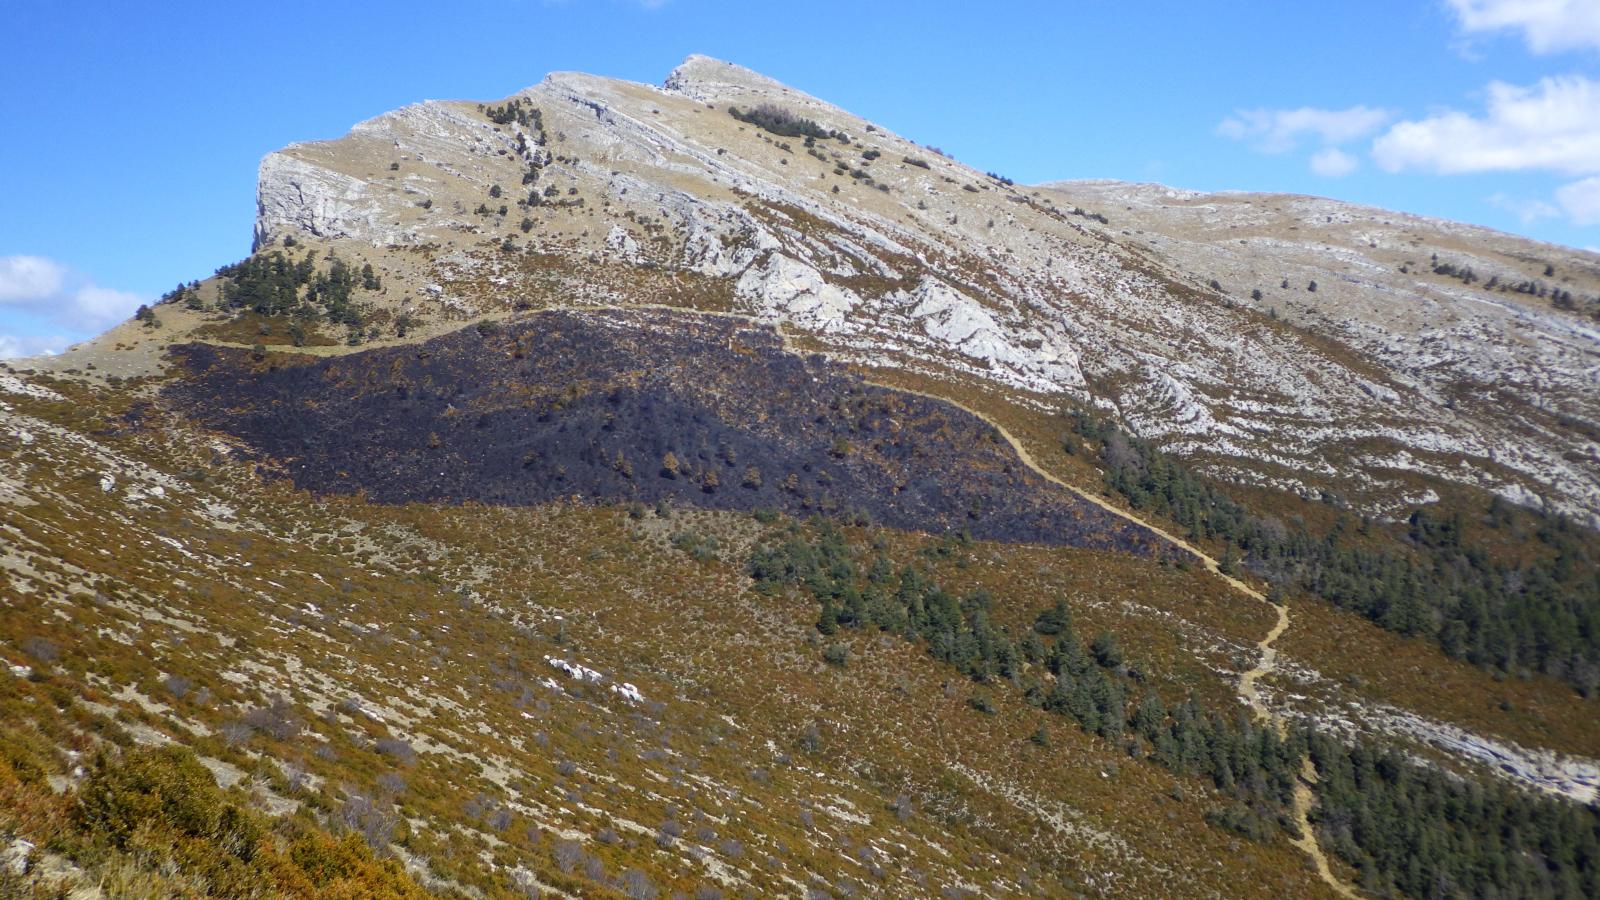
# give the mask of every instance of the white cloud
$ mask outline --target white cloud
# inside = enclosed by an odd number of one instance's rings
[[[1334,147],[1329,147],[1313,155],[1310,160],[1310,167],[1315,174],[1325,177],[1342,177],[1350,174],[1358,168],[1359,163],[1356,158]]]
[[[1557,202],[1573,224],[1581,226],[1600,225],[1600,175],[1568,184],[1556,190],[1555,197]]]
[[[0,310],[13,309],[49,317],[63,327],[88,332],[97,332],[122,321],[132,314],[142,301],[137,294],[99,286],[60,263],[43,257],[23,255],[0,256]]]
[[[23,336],[0,334],[0,359],[5,359],[59,353],[71,342],[68,338],[60,336]]]
[[[1514,197],[1501,192],[1490,196],[1485,200],[1491,205],[1510,212],[1517,216],[1522,223],[1529,224],[1543,219],[1556,218],[1562,216],[1562,210],[1556,206],[1543,200]]]
[[[98,330],[123,321],[135,311],[142,301],[138,294],[87,284],[77,289],[71,296],[73,323],[82,327]]]
[[[1387,110],[1356,106],[1342,110],[1331,110],[1309,107],[1287,110],[1257,109],[1237,110],[1217,126],[1217,133],[1234,140],[1249,141],[1263,152],[1278,153],[1295,149],[1303,136],[1316,136],[1323,145],[1337,145],[1364,137],[1376,131],[1393,116]]]
[[[1417,168],[1447,174],[1498,171],[1550,170],[1567,174],[1600,173],[1600,83],[1578,75],[1542,79],[1533,88],[1495,82],[1488,86],[1485,114],[1479,117],[1452,110],[1421,119],[1396,123],[1374,141],[1373,154],[1379,166],[1391,172]]]
[[[1462,29],[1469,33],[1491,32],[1505,30],[1519,30],[1529,49],[1537,54],[1589,47],[1600,47],[1600,4],[1592,0],[1448,0],[1459,20]]]
[[[1600,178],[1592,177],[1600,174],[1600,83],[1579,74],[1541,79],[1535,86],[1518,86],[1495,81],[1487,87],[1485,107],[1480,116],[1452,109],[1421,119],[1397,122],[1373,142],[1373,159],[1386,171],[1422,170],[1439,174],[1498,172],[1548,172],[1569,176],[1591,176],[1562,186],[1555,193],[1555,203],[1514,199],[1495,194],[1489,202],[1516,213],[1525,223],[1562,214],[1575,225],[1600,225]]]
[[[0,305],[34,303],[60,293],[67,271],[61,265],[43,257],[22,255],[0,257]]]

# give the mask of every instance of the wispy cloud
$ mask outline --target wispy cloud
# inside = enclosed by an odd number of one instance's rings
[[[1353,156],[1335,147],[1328,147],[1311,156],[1310,166],[1313,173],[1325,177],[1342,177],[1353,173],[1359,166],[1359,161]]]
[[[1600,48],[1600,4],[1592,0],[1447,0],[1464,32],[1472,34],[1506,31],[1520,32],[1525,43],[1532,52],[1542,54],[1582,48]]]
[[[61,335],[41,336],[0,334],[0,359],[8,359],[59,353],[73,341],[69,338]]]
[[[1562,217],[1562,211],[1559,207],[1542,199],[1517,197],[1502,192],[1498,192],[1485,199],[1490,205],[1510,212],[1526,225],[1542,220]]]
[[[1555,197],[1557,202],[1573,224],[1581,226],[1600,225],[1600,177],[1590,177],[1566,185],[1556,190]]]
[[[1215,131],[1224,137],[1249,143],[1257,151],[1273,154],[1295,151],[1305,142],[1319,148],[1308,160],[1312,172],[1323,177],[1340,177],[1351,174],[1359,167],[1359,160],[1338,147],[1369,136],[1393,118],[1391,111],[1365,106],[1354,106],[1339,110],[1305,107],[1294,109],[1239,109],[1219,123]]]
[[[1342,144],[1371,135],[1393,117],[1389,111],[1363,106],[1355,106],[1341,110],[1332,110],[1309,107],[1294,109],[1241,109],[1224,119],[1217,127],[1217,133],[1231,139],[1249,142],[1258,150],[1269,153],[1280,153],[1295,150],[1305,138],[1314,138],[1317,143],[1326,146]]]

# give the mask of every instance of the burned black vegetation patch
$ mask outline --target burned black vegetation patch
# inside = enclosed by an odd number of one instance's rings
[[[785,351],[775,333],[738,320],[654,311],[544,312],[502,327],[464,330],[412,347],[382,348],[331,358],[277,357],[258,363],[248,351],[192,343],[173,350],[185,374],[164,390],[168,401],[201,424],[245,440],[299,486],[317,493],[365,493],[369,501],[533,505],[564,499],[653,503],[659,499],[724,510],[778,509],[790,514],[862,517],[893,527],[938,533],[966,530],[972,537],[1157,553],[1165,546],[1155,536],[1040,479],[987,423],[949,404],[865,383],[838,365]]]

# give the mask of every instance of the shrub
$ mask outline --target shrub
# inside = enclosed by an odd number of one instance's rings
[[[173,838],[197,838],[213,842],[247,860],[261,834],[236,806],[226,803],[210,772],[187,750],[172,746],[129,752],[119,762],[103,754],[80,790],[73,817],[80,828],[94,832],[119,849],[127,848],[137,834],[143,843],[151,840],[151,831]]]
[[[246,713],[242,721],[251,728],[264,733],[277,740],[287,740],[298,734],[302,727],[302,721],[294,714],[292,705],[280,697],[273,700],[269,705],[255,708]]]
[[[496,124],[505,125],[513,122],[542,131],[542,111],[521,98],[515,98],[500,106],[491,106],[483,109],[486,117]]]
[[[746,112],[730,105],[728,111],[733,118],[780,136],[825,138],[842,137],[836,132],[825,128],[814,121],[772,104],[762,104]]]
[[[621,882],[623,893],[632,900],[655,900],[658,894],[657,889],[650,879],[642,871],[635,869],[630,869],[622,875]]]
[[[1114,668],[1121,664],[1123,658],[1122,653],[1115,636],[1109,632],[1102,631],[1093,640],[1090,649],[1098,664],[1106,668]]]
[[[392,737],[384,737],[375,742],[375,749],[381,754],[392,758],[406,766],[414,764],[416,760],[416,752],[407,741]]]
[[[554,859],[558,867],[563,873],[570,874],[574,871],[585,855],[577,842],[572,840],[561,840],[556,843],[553,850]]]
[[[824,659],[828,664],[842,668],[847,666],[850,660],[850,654],[848,646],[842,643],[836,643],[828,645],[824,652]]]
[[[487,815],[485,821],[490,828],[497,832],[504,832],[514,822],[514,815],[511,810],[503,807],[494,810]]]
[[[164,678],[162,682],[163,686],[175,699],[182,700],[192,691],[192,684],[187,678],[174,674],[170,674]]]
[[[681,836],[682,828],[680,824],[674,820],[668,818],[659,826],[655,840],[656,844],[663,849],[671,848]]]
[[[373,798],[358,792],[351,792],[338,810],[335,821],[338,825],[360,836],[374,850],[385,849],[393,839],[398,819],[392,803],[383,798]]]
[[[1059,634],[1070,627],[1070,614],[1064,602],[1058,600],[1055,605],[1039,614],[1033,628],[1040,634],[1049,636]]]
[[[59,660],[60,654],[59,648],[52,640],[39,636],[32,636],[22,642],[21,648],[29,657],[42,664],[52,664]]]
[[[891,808],[900,822],[907,822],[914,814],[915,808],[914,803],[909,795],[903,793],[898,795],[891,805]]]
[[[225,746],[232,747],[240,746],[249,741],[254,732],[254,728],[242,721],[229,721],[220,727],[219,732],[224,742]]]
[[[339,840],[307,818],[291,817],[274,821],[230,802],[190,750],[169,746],[98,756],[72,807],[68,821],[76,833],[62,833],[65,852],[80,864],[106,860],[102,868],[133,878],[104,886],[121,897],[130,883],[138,884],[138,896],[426,897],[395,862],[379,862],[355,834]],[[0,879],[0,895],[11,896],[9,885]]]

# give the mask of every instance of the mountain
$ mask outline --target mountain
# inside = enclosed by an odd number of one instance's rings
[[[1301,196],[1197,193],[1107,181],[1018,186],[734,64],[693,56],[656,87],[564,72],[498,102],[426,101],[359,124],[341,140],[288,146],[261,161],[253,254],[170,293],[98,339],[0,373],[1,648],[14,677],[0,685],[0,818],[10,890],[94,881],[113,893],[654,896],[665,894],[1591,895],[1600,888],[1600,535],[1600,257],[1462,225]]]

